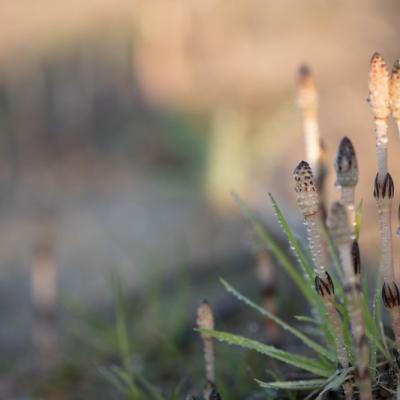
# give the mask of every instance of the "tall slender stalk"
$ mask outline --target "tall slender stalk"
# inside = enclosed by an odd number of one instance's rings
[[[303,128],[306,152],[306,158],[314,172],[317,171],[319,158],[320,158],[320,138],[319,127],[317,118],[318,108],[318,97],[313,76],[308,66],[304,65],[299,69],[298,88],[298,96],[297,100],[298,106],[302,114]]]
[[[331,208],[327,223],[329,229],[338,249],[344,271],[345,291],[348,301],[350,316],[351,328],[355,346],[358,371],[357,381],[360,391],[361,400],[372,400],[372,388],[369,367],[369,354],[368,343],[365,334],[365,329],[362,315],[361,294],[361,287],[357,276],[360,272],[359,264],[360,266],[359,252],[353,243],[358,243],[352,239],[352,230],[348,218],[346,206],[336,201]]]
[[[380,231],[381,258],[380,265],[383,275],[384,282],[389,283],[394,282],[393,252],[392,247],[392,238],[391,215],[392,205],[394,193],[394,184],[391,175],[387,173],[381,185],[378,173],[376,176],[374,186],[374,197],[377,203],[379,217]]]
[[[396,122],[398,130],[398,134],[400,135],[400,58],[395,63],[393,67],[391,76],[390,81],[390,103],[391,111],[392,115]]]
[[[328,169],[326,161],[326,157],[322,140],[321,140],[318,121],[318,96],[313,75],[308,66],[303,65],[299,70],[297,103],[302,115],[304,137],[305,141],[306,158],[312,169],[315,173],[315,183],[317,187],[320,198],[320,205],[323,216],[326,217],[325,196],[325,183]]]
[[[340,189],[341,199],[341,203],[346,206],[350,224],[352,238],[355,239],[355,188],[358,182],[358,164],[356,154],[352,142],[348,137],[344,137],[340,143],[334,165],[337,177],[336,186]]]
[[[385,62],[383,58],[379,53],[375,53],[371,59],[369,77],[369,95],[368,99],[370,104],[375,124],[377,161],[377,165],[379,180],[383,181],[388,171],[387,166],[387,156],[388,136],[387,134],[388,118],[390,114],[390,103],[389,84],[390,82],[388,70]]]
[[[297,201],[299,208],[303,215],[305,224],[307,229],[307,234],[314,264],[315,278],[315,289],[322,299],[329,319],[334,330],[334,335],[337,355],[340,362],[344,368],[349,368],[349,363],[347,353],[344,342],[341,326],[341,321],[335,306],[334,287],[332,280],[329,274],[326,270],[327,262],[323,248],[321,230],[321,226],[319,211],[319,199],[312,172],[309,164],[305,161],[301,161],[294,171],[295,189],[297,196]],[[344,386],[346,399],[351,399],[351,384],[347,383]]]
[[[396,339],[396,347],[400,350],[400,293],[397,285],[395,279],[393,261],[392,238],[391,213],[394,191],[394,186],[393,181],[389,172],[381,185],[377,174],[374,187],[374,196],[377,202],[379,216],[381,247],[381,254],[380,267],[382,271],[384,283],[382,289],[382,297],[384,305],[389,311],[391,318],[392,326]]]

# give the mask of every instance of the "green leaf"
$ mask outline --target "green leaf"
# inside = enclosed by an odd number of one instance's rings
[[[203,329],[197,331],[203,332],[219,341],[234,345],[251,350],[257,351],[257,352],[304,370],[312,373],[318,376],[327,377],[331,375],[334,369],[330,368],[327,368],[324,364],[317,360],[287,352],[251,339],[246,338],[241,336],[219,331]]]
[[[295,336],[303,342],[307,346],[313,350],[320,355],[324,356],[330,360],[334,363],[337,361],[336,357],[328,351],[322,346],[308,337],[298,330],[294,328],[277,317],[265,309],[256,304],[245,296],[240,293],[227,282],[224,279],[220,278],[221,282],[227,291],[232,294],[240,301],[244,303],[257,311],[264,316],[270,319],[283,328]]]
[[[306,322],[313,324],[317,324],[317,323],[312,317],[301,315],[295,315],[294,318],[299,321]]]
[[[262,387],[268,389],[275,389],[298,390],[304,390],[317,389],[323,387],[326,383],[326,379],[303,380],[295,381],[287,381],[265,382],[256,379],[256,382]]]
[[[234,200],[242,212],[245,218],[249,220],[255,232],[278,262],[286,271],[311,305],[315,304],[315,291],[311,290],[311,286],[307,284],[302,276],[293,265],[292,263],[273,238],[265,230],[263,226],[256,218],[244,202],[234,193],[233,194]]]
[[[316,400],[321,400],[325,397],[322,396],[327,392],[331,390],[338,390],[343,384],[346,378],[346,376],[349,371],[348,369],[344,370],[338,374],[333,375],[332,379],[328,380],[328,382],[329,382],[319,394]]]
[[[117,276],[113,276],[112,279],[113,286],[116,299],[116,313],[115,328],[119,354],[121,361],[126,371],[131,371],[130,359],[131,353],[129,341],[126,319],[126,308],[124,294],[121,281]]]

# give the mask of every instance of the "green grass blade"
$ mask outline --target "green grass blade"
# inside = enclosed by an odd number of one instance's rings
[[[266,247],[275,258],[279,264],[283,267],[307,300],[313,305],[315,302],[315,293],[306,282],[302,276],[276,242],[265,230],[263,226],[256,218],[244,202],[235,194],[233,194],[234,199],[246,219],[248,219],[258,237],[262,240]]]
[[[304,322],[306,322],[314,325],[318,323],[311,317],[303,315],[295,315],[294,318],[299,321]]]
[[[200,332],[203,332],[212,337],[220,341],[258,352],[258,353],[263,354],[287,364],[312,373],[318,376],[327,377],[333,373],[333,368],[327,368],[324,364],[317,360],[287,352],[251,339],[225,332],[201,329]]]
[[[324,388],[319,394],[316,400],[320,400],[324,399],[324,396],[328,391],[333,390],[335,391],[339,389],[343,384],[346,378],[347,372],[348,374],[348,369],[345,370],[341,370],[343,371],[338,374],[336,374],[332,377],[333,378],[328,380],[328,382]]]
[[[276,216],[281,227],[286,236],[289,243],[290,247],[293,251],[303,271],[305,277],[309,282],[313,283],[314,279],[314,273],[312,265],[309,264],[307,258],[303,253],[298,242],[295,237],[287,222],[282,213],[276,201],[270,192],[268,193]]]
[[[257,311],[264,316],[270,319],[283,328],[299,339],[307,346],[313,350],[318,354],[323,356],[327,358],[333,362],[337,362],[336,356],[332,354],[328,351],[322,346],[308,337],[298,330],[294,328],[277,317],[265,309],[256,304],[248,298],[240,293],[227,282],[224,279],[220,278],[221,282],[227,291],[232,294],[240,301]]]
[[[116,313],[115,328],[118,350],[121,362],[124,367],[125,371],[131,371],[130,359],[131,355],[131,351],[129,341],[127,325],[126,320],[126,308],[124,294],[121,283],[120,279],[113,275],[112,280],[114,292],[116,299]]]
[[[256,382],[262,387],[266,389],[274,389],[297,390],[308,390],[322,388],[326,383],[326,379],[303,380],[295,381],[286,381],[264,382],[256,379]]]

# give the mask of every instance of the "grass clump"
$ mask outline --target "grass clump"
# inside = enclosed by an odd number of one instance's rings
[[[266,398],[273,392],[280,393],[277,398],[295,398],[318,399],[335,398],[370,400],[385,398],[400,399],[399,375],[400,361],[400,292],[396,282],[393,265],[391,211],[394,194],[394,182],[387,169],[388,147],[387,123],[391,113],[398,122],[399,96],[398,82],[399,68],[397,62],[390,77],[383,57],[376,53],[371,60],[369,79],[369,101],[374,119],[376,139],[377,173],[373,191],[378,210],[380,235],[380,266],[371,297],[364,271],[361,267],[358,239],[360,234],[361,209],[356,207],[355,189],[358,181],[358,166],[355,149],[350,139],[346,137],[341,141],[334,166],[337,176],[336,184],[340,191],[340,200],[334,203],[326,220],[324,198],[319,191],[325,186],[315,179],[309,162],[301,161],[294,171],[295,188],[298,205],[306,226],[311,259],[290,228],[274,198],[270,196],[275,213],[297,262],[293,262],[284,249],[276,243],[241,199],[235,196],[235,200],[253,227],[255,232],[278,263],[285,270],[309,305],[310,315],[297,317],[314,334],[310,335],[280,319],[239,292],[222,278],[221,282],[226,290],[240,301],[274,322],[283,330],[300,342],[307,351],[289,351],[252,339],[226,332],[200,328],[200,335],[263,354],[287,366],[281,368],[284,377],[292,366],[298,369],[298,379],[265,381],[257,378],[256,383],[265,390]],[[312,166],[321,175],[319,160],[319,132],[316,120],[317,98],[314,85],[309,70],[303,68],[300,81],[299,104],[303,115],[307,151]],[[381,304],[385,306],[391,318],[392,330],[384,328]]]

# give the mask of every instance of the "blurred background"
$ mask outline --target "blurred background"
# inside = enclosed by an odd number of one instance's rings
[[[1,398],[11,398],[41,393],[42,398],[99,398],[79,362],[64,351],[74,339],[84,337],[82,331],[72,329],[83,304],[108,316],[113,302],[112,275],[117,277],[142,312],[150,301],[168,305],[180,290],[185,292],[185,299],[178,302],[186,316],[183,332],[191,332],[195,307],[205,296],[226,311],[217,277],[230,276],[253,287],[255,257],[248,228],[230,194],[235,191],[262,218],[271,233],[279,238],[280,231],[266,193],[272,192],[291,225],[301,234],[303,229],[293,193],[292,170],[305,154],[300,114],[296,107],[296,78],[299,65],[307,62],[315,74],[320,104],[319,121],[330,167],[341,136],[349,135],[357,150],[361,176],[356,198],[363,199],[363,225],[361,241],[365,263],[374,268],[377,260],[377,215],[371,193],[375,167],[373,121],[366,101],[369,60],[374,51],[380,51],[390,66],[400,54],[398,21],[400,6],[396,0],[308,1],[212,0],[195,1],[181,0],[99,0],[62,2],[17,0],[0,2],[0,300]],[[400,179],[399,144],[394,125],[390,125],[390,170]],[[132,331],[137,334],[151,318],[145,313],[142,321],[132,321]],[[329,199],[337,198],[332,170],[328,178]],[[70,381],[79,388],[91,386],[87,392],[70,390]],[[88,358],[91,370],[96,373],[94,358]],[[183,289],[173,285],[184,276]],[[166,312],[173,318],[176,310],[172,305]],[[149,334],[159,330],[148,323]],[[160,339],[156,334],[153,345],[157,348]],[[61,362],[62,372],[53,373]],[[94,341],[90,333],[85,342]]]

